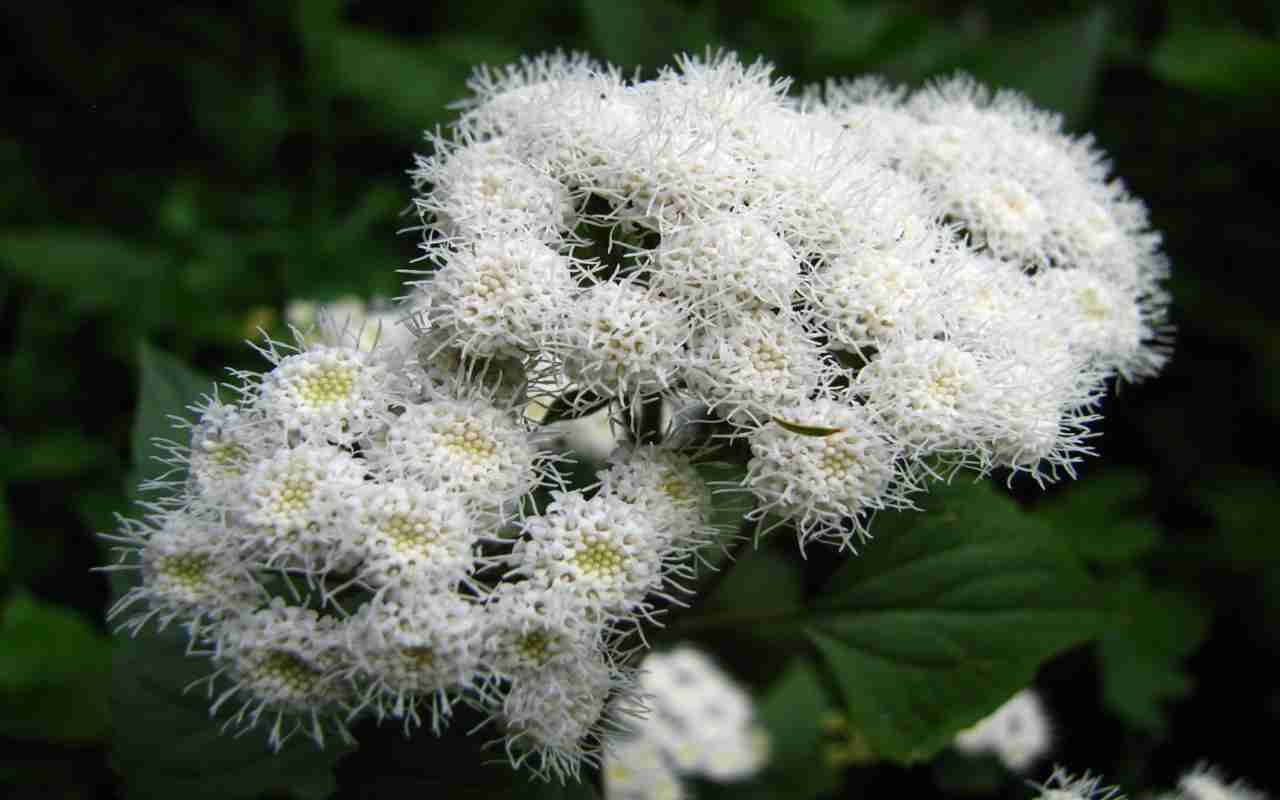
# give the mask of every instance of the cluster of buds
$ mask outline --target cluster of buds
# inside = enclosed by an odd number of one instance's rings
[[[274,744],[301,728],[318,740],[362,712],[441,729],[459,702],[481,708],[502,731],[513,762],[564,776],[595,760],[621,697],[634,697],[643,623],[681,602],[703,547],[721,541],[702,464],[716,458],[737,464],[741,478],[719,488],[750,496],[757,535],[787,524],[801,541],[856,547],[876,509],[911,507],[911,493],[959,468],[1022,470],[1041,480],[1073,470],[1108,379],[1150,376],[1165,359],[1165,264],[1142,207],[1115,179],[1090,141],[1064,135],[1057,117],[959,78],[910,94],[873,81],[831,84],[796,94],[764,64],[744,65],[731,55],[682,59],[650,81],[626,80],[616,68],[559,54],[476,76],[459,119],[415,165],[423,253],[399,310],[404,329],[381,343],[338,324],[263,348],[270,370],[237,374],[233,400],[207,399],[186,443],[173,444],[168,495],[120,533],[143,578],[116,609],[136,631],[149,620],[185,625],[193,651],[207,654],[230,685],[216,697],[237,725],[267,724]],[[593,479],[579,480],[535,419],[570,419],[604,407],[626,435]]]

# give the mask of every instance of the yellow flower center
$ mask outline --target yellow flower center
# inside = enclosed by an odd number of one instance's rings
[[[828,443],[824,446],[820,461],[820,467],[824,474],[831,476],[841,476],[860,465],[860,460],[857,454],[852,448],[843,446],[839,443]]]
[[[354,385],[355,372],[353,368],[335,364],[327,364],[314,367],[298,378],[297,390],[302,400],[308,405],[315,407],[331,405],[349,397]]]
[[[550,656],[550,649],[554,641],[553,637],[548,632],[539,630],[524,635],[517,642],[515,648],[521,657],[538,665],[544,664]]]
[[[472,421],[465,420],[456,423],[443,434],[444,445],[464,460],[477,464],[492,458],[498,449],[496,440]]]
[[[233,476],[241,474],[242,468],[248,457],[248,450],[243,446],[234,442],[216,442],[206,446],[206,453],[211,464],[224,474]]]
[[[382,524],[382,530],[397,548],[403,550],[412,550],[425,554],[432,543],[438,539],[438,533],[424,519],[406,514],[393,514]]]
[[[409,661],[413,668],[417,670],[424,671],[431,669],[435,662],[435,656],[433,652],[430,648],[423,646],[413,647],[403,649],[402,654],[407,661]]]
[[[304,699],[314,694],[325,674],[291,653],[280,651],[269,651],[252,671],[256,679],[293,698]]]
[[[626,555],[622,550],[602,539],[593,539],[573,557],[573,563],[584,574],[596,577],[607,577],[619,574],[623,571]]]
[[[180,554],[162,557],[157,564],[157,571],[169,579],[188,589],[198,588],[204,585],[211,562],[210,556],[203,554]]]
[[[315,487],[312,481],[303,477],[286,477],[280,481],[278,493],[274,505],[275,513],[286,514],[301,512],[307,508]]]

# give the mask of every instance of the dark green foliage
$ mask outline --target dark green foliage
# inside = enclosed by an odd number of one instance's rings
[[[144,343],[138,348],[141,376],[138,407],[131,439],[134,458],[134,472],[131,477],[138,483],[159,478],[181,482],[186,476],[158,459],[165,455],[157,440],[187,445],[183,435],[189,435],[187,430],[175,426],[178,420],[193,421],[197,415],[189,407],[216,392],[214,382],[201,376],[170,355]]]
[[[234,728],[221,730],[228,711],[212,717],[206,683],[187,690],[192,683],[208,676],[213,669],[205,656],[185,656],[186,636],[176,626],[161,633],[148,629],[137,636],[118,640],[111,663],[110,702],[115,726],[111,742],[111,765],[121,775],[128,800],[175,798],[253,798],[267,794],[317,800],[328,797],[336,787],[332,772],[333,764],[350,749],[339,741],[328,740],[322,751],[302,733],[292,738],[277,754],[269,748],[263,726],[237,736]],[[220,693],[227,685],[216,682],[214,689]]]
[[[1140,575],[1126,575],[1108,582],[1104,600],[1107,611],[1106,631],[1099,641],[1098,654],[1103,690],[1103,701],[1109,710],[1133,725],[1158,734],[1165,725],[1169,705],[1189,693],[1194,686],[1184,667],[1186,660],[1202,642],[1208,631],[1209,617],[1195,597],[1177,591],[1152,587]]]
[[[106,738],[112,723],[108,706],[108,685],[112,643],[72,610],[44,603],[23,592],[13,592],[0,609],[0,735],[22,739],[45,739],[57,741],[92,741]]]
[[[928,758],[947,745],[956,732],[986,715],[1033,679],[1037,667],[1058,652],[1095,636],[1101,630],[1093,583],[1069,550],[1035,516],[1019,511],[1013,501],[983,485],[934,486],[922,512],[881,513],[876,520],[875,539],[837,571],[810,611],[800,619],[841,690],[851,727],[866,737],[873,754],[904,763]]]

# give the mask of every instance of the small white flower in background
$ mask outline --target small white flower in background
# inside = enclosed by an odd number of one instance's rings
[[[232,728],[266,727],[273,747],[299,731],[319,741],[364,714],[442,731],[460,704],[486,713],[512,762],[564,780],[595,764],[629,708],[647,694],[652,710],[607,759],[610,797],[681,797],[680,774],[730,781],[760,770],[768,751],[747,696],[695,650],[653,654],[637,679],[646,624],[683,605],[703,547],[724,546],[727,525],[712,514],[711,491],[738,493],[760,535],[788,523],[799,540],[852,548],[867,536],[876,510],[912,508],[911,495],[962,466],[1025,472],[1040,481],[1074,473],[1109,382],[1153,376],[1168,356],[1164,259],[1141,202],[1128,195],[1090,139],[1063,134],[1061,120],[1012,93],[991,93],[962,78],[910,92],[868,78],[793,94],[767,63],[683,56],[648,82],[580,56],[549,55],[474,76],[458,122],[434,136],[413,173],[423,252],[399,306],[345,299],[326,310],[302,301],[286,311],[296,342],[259,344],[268,370],[244,373],[196,406],[182,442],[162,442],[167,473],[143,487],[168,492],[120,530],[121,563],[141,578],[110,612],[135,634],[148,623],[184,626],[191,651],[211,658],[213,703]],[[1031,723],[995,743],[972,731],[1017,769],[1039,745]],[[1045,798],[1104,797],[1096,780],[1054,775]],[[703,475],[727,451],[746,475],[708,484]],[[566,441],[597,464],[576,470],[563,452]]]
[[[1054,742],[1049,718],[1037,694],[1030,689],[1020,691],[988,717],[956,735],[954,745],[957,750],[970,755],[993,753],[1008,768],[1016,772],[1023,772],[1048,751]]]
[[[1183,775],[1179,780],[1176,793],[1162,796],[1162,800],[1267,800],[1267,795],[1252,788],[1241,779],[1229,783],[1221,771],[1209,765],[1201,764]]]
[[[377,297],[367,301],[353,295],[346,295],[334,300],[322,303],[310,300],[293,300],[285,306],[284,321],[292,328],[300,332],[307,343],[326,344],[350,343],[363,352],[377,350],[385,357],[410,349],[414,339],[412,333],[404,324],[404,314],[392,306],[388,299]]]
[[[611,743],[603,765],[603,781],[605,800],[685,800],[690,794],[658,742],[641,736],[627,738]]]
[[[768,734],[755,719],[752,698],[706,655],[686,644],[668,651],[651,653],[640,666],[639,687],[646,710],[630,725],[630,729],[609,745],[604,765],[607,800],[684,796],[674,793],[673,776],[700,777],[718,782],[732,782],[747,779],[761,770],[769,758]]]

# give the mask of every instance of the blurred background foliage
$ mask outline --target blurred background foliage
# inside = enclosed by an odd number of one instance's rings
[[[1014,483],[1015,494],[1064,537],[1102,580],[1111,617],[1104,636],[1045,665],[1036,679],[1058,724],[1057,761],[1136,788],[1171,784],[1177,773],[1203,757],[1275,791],[1279,787],[1270,735],[1280,721],[1280,494],[1275,466],[1280,417],[1280,299],[1266,287],[1280,257],[1280,3],[1270,0],[1088,2],[760,0],[445,2],[71,4],[49,0],[0,10],[4,106],[0,134],[0,454],[0,790],[12,797],[158,797],[201,792],[179,750],[202,757],[196,731],[120,697],[123,668],[102,617],[110,595],[105,575],[88,571],[108,557],[95,532],[112,530],[138,473],[133,445],[141,359],[180,384],[182,363],[214,376],[226,365],[256,366],[243,340],[260,328],[279,332],[288,300],[396,294],[402,268],[416,255],[405,173],[425,129],[446,123],[472,68],[550,49],[582,50],[649,75],[675,52],[721,46],[770,60],[800,83],[872,71],[911,85],[961,69],[1064,113],[1070,131],[1092,133],[1134,193],[1146,200],[1173,262],[1178,354],[1163,377],[1108,398],[1096,459],[1082,466],[1082,482],[1040,491]],[[865,793],[1027,795],[1016,777],[949,757],[913,768],[868,765],[816,688],[818,677],[767,656],[759,640],[694,631],[742,679],[762,691],[763,713],[779,739],[778,761],[759,797],[861,796]],[[437,787],[428,736],[408,743],[387,739],[339,763],[335,779],[291,781],[289,760],[261,764],[251,735],[246,758],[214,765],[244,782],[208,787],[220,796],[374,797]],[[784,544],[750,556],[712,601],[728,608],[761,601],[759,585],[776,587],[765,601],[796,603],[836,567],[820,556],[802,564]]]

